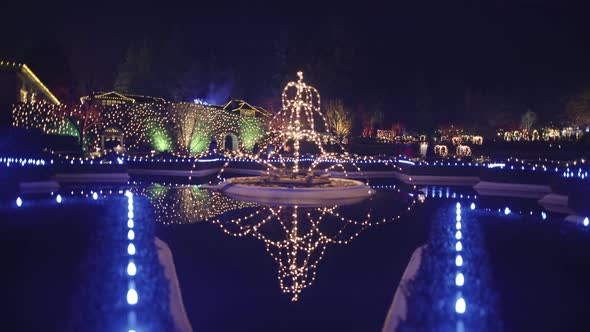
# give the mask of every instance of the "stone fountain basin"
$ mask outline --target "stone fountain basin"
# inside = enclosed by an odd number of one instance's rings
[[[239,200],[272,205],[293,205],[309,207],[341,205],[348,205],[358,203],[368,198],[376,192],[360,181],[349,179],[328,179],[319,183],[310,186],[285,183],[280,182],[268,182],[262,177],[239,177],[229,179],[214,188],[220,191],[230,197]]]

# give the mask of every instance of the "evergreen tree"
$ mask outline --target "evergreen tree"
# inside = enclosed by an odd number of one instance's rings
[[[155,83],[157,80],[157,75],[152,70],[153,55],[150,42],[146,38],[139,49],[133,43],[128,47],[124,62],[120,65],[114,85],[114,90],[123,93],[127,93],[153,95],[158,95]]]
[[[137,51],[132,43],[127,49],[124,62],[120,65],[114,85],[114,90],[118,92],[125,93],[130,93],[133,88],[134,83],[137,70],[136,65],[138,56]]]

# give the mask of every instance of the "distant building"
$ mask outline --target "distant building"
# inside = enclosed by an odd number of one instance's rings
[[[32,71],[26,64],[6,61],[0,61],[0,126],[9,126],[11,123],[11,114],[12,104],[31,102],[32,103],[42,101],[58,105],[61,103]]]
[[[81,104],[86,104],[90,105],[103,106],[126,105],[148,103],[164,103],[165,99],[159,97],[145,96],[141,95],[125,94],[114,91],[107,92],[95,92],[87,96],[80,97]]]
[[[254,106],[242,100],[232,99],[229,102],[222,106],[223,110],[230,112],[236,113],[243,117],[256,117],[269,118],[273,115],[262,107]]]

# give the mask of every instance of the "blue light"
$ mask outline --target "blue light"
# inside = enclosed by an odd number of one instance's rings
[[[56,201],[58,204],[62,203],[62,198],[60,194],[59,193],[56,197]]]
[[[133,219],[129,219],[127,223],[128,228],[132,228],[134,227],[134,223]]]
[[[586,226],[588,226],[590,222],[588,217],[585,217],[583,221],[583,225]]]
[[[134,214],[133,211],[129,211],[128,214],[128,218],[130,219],[134,218]]]
[[[457,222],[456,225],[456,229],[459,230],[460,230],[462,226],[460,222]]]
[[[547,216],[546,212],[542,211],[541,214],[542,220],[546,220]]]
[[[98,199],[98,195],[95,191],[92,196],[93,199],[96,200]]]
[[[411,161],[403,160],[398,160],[399,164],[400,163],[411,165],[415,165],[415,163]]]
[[[465,313],[466,309],[466,303],[464,299],[463,298],[459,298],[456,302],[455,307],[455,311],[460,314],[461,314]]]
[[[464,285],[464,277],[462,273],[458,273],[455,280],[456,285],[460,287]]]
[[[127,250],[129,255],[135,255],[136,253],[136,249],[133,243],[130,243],[128,246]]]
[[[460,214],[457,214],[456,219],[457,222],[460,222],[461,220],[462,219]]]
[[[455,235],[455,237],[458,241],[459,240],[462,238],[462,234],[461,231],[457,231]]]
[[[130,276],[135,276],[137,271],[136,264],[135,266],[134,262],[129,262],[128,266],[127,267],[127,274]]]
[[[471,203],[470,208],[472,210],[474,210],[476,206],[475,207],[475,203]]]
[[[127,300],[128,304],[133,305],[137,304],[138,302],[138,295],[135,289],[131,288],[130,288],[127,293]]]
[[[134,240],[135,236],[135,234],[133,230],[129,230],[128,233],[128,239],[130,240]]]
[[[463,260],[461,255],[457,255],[455,261],[456,266],[460,267],[461,266],[463,265]]]
[[[21,207],[23,202],[21,198],[19,197],[17,197],[16,202],[17,207]]]
[[[507,206],[504,210],[504,214],[507,215],[508,215],[512,212],[511,211]]]
[[[498,167],[503,168],[506,166],[505,163],[495,163],[491,164],[488,164],[488,168],[494,168]]]
[[[204,100],[200,98],[196,98],[192,101],[196,104],[199,105],[210,105],[209,103]]]
[[[459,210],[461,207],[461,205],[458,201],[456,204],[456,208]]]
[[[463,247],[462,248],[462,243],[459,241],[457,241],[455,248],[457,252],[458,252],[462,251]]]

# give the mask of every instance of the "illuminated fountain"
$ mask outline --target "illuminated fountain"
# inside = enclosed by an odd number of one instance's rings
[[[348,244],[368,227],[400,219],[402,211],[408,211],[415,202],[413,196],[404,194],[402,200],[388,198],[386,202],[377,203],[379,196],[366,200],[375,193],[366,183],[348,178],[331,178],[332,172],[346,177],[347,172],[363,173],[346,152],[331,152],[327,146],[330,139],[328,134],[316,129],[316,124],[322,125],[327,132],[326,122],[320,110],[320,96],[316,89],[303,83],[303,74],[298,72],[299,81],[287,83],[282,96],[282,111],[275,116],[272,128],[266,135],[257,155],[240,156],[234,159],[254,160],[265,168],[255,176],[222,178],[231,160],[225,164],[217,177],[221,182],[216,185],[188,186],[165,190],[162,186],[155,185],[143,192],[156,207],[157,220],[163,223],[192,223],[201,220],[215,223],[228,235],[239,237],[250,237],[264,242],[267,251],[278,264],[278,281],[283,292],[290,295],[293,301],[297,301],[302,291],[314,283],[318,265],[330,245]],[[373,207],[388,207],[377,214],[372,214]],[[395,209],[396,202],[401,202],[400,209]],[[199,189],[213,189],[203,192]]]
[[[319,131],[315,124],[327,131],[327,123],[320,109],[320,95],[315,88],[303,82],[303,72],[298,72],[298,81],[287,83],[282,94],[282,110],[274,117],[272,126],[258,154],[248,157],[263,165],[265,169],[257,176],[232,178],[208,189],[220,190],[232,198],[270,204],[277,203],[303,206],[324,205],[331,201],[339,204],[359,202],[375,193],[363,182],[356,180],[331,177],[330,171],[340,171],[346,176],[347,170],[361,171],[346,152],[328,152],[325,146],[330,139],[327,133]],[[222,169],[218,178],[223,174],[227,163]]]

